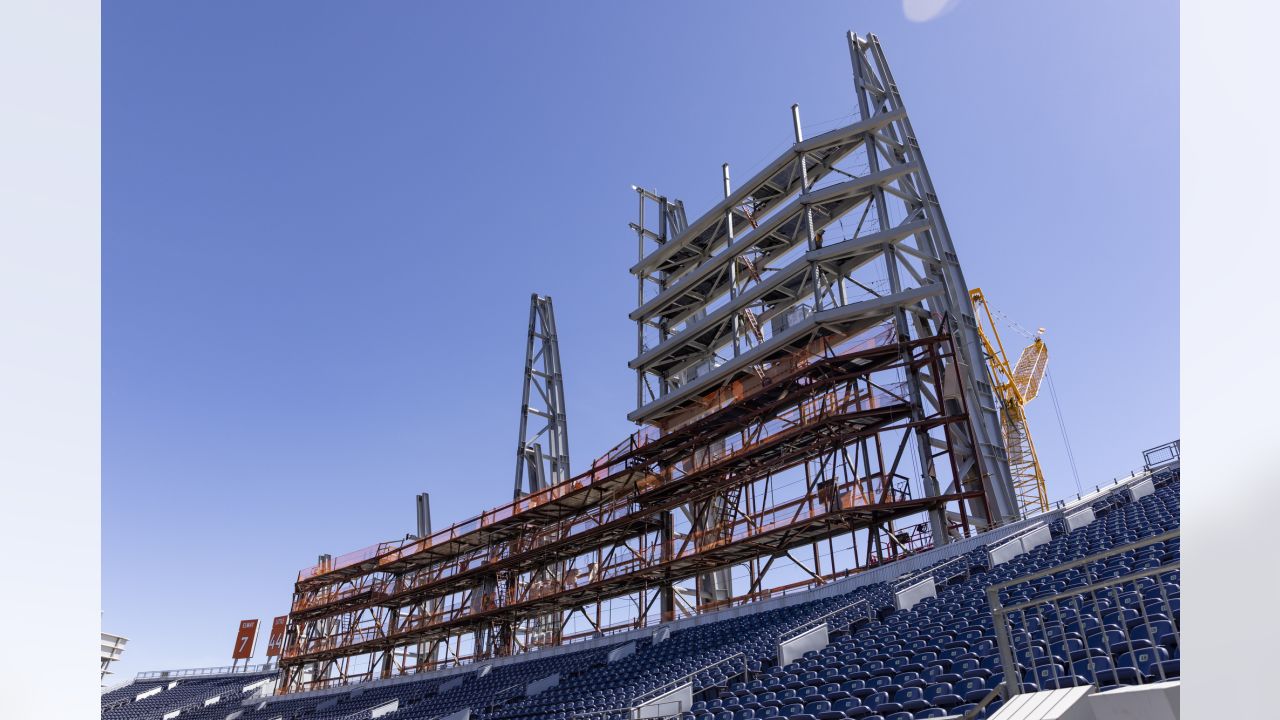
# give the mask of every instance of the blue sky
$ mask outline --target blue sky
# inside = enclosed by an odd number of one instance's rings
[[[529,293],[553,295],[561,338],[574,468],[579,468],[635,429],[624,417],[634,404],[634,326],[625,318],[634,303],[633,182],[681,197],[693,217],[717,199],[722,161],[743,179],[788,144],[793,101],[812,131],[854,110],[844,30],[878,33],[910,111],[969,281],[1022,326],[1048,328],[1052,372],[1083,480],[1089,486],[1140,466],[1140,450],[1178,436],[1177,9],[1175,2],[962,2],[931,23],[909,23],[896,2],[431,5],[405,2],[126,2],[103,6],[103,625],[132,639],[118,671],[227,664],[238,619],[285,613],[295,573],[322,552],[338,554],[413,530],[415,492],[430,490],[437,526],[510,499]],[[1049,398],[1044,394],[1029,412],[1054,499],[1076,492]]]

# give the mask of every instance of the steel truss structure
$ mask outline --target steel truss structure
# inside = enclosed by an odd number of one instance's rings
[[[637,357],[629,364],[637,372],[637,407],[629,419],[668,428],[687,417],[705,397],[819,338],[844,338],[879,322],[891,319],[901,337],[930,337],[945,330],[956,337],[957,359],[943,368],[945,393],[933,395],[928,377],[907,377],[913,402],[922,407],[961,402],[973,410],[976,445],[959,450],[962,479],[982,482],[993,514],[989,519],[973,506],[970,518],[981,525],[1017,520],[1018,509],[1002,441],[998,410],[987,376],[977,322],[957,256],[905,108],[877,38],[848,35],[860,120],[805,140],[797,107],[792,106],[796,143],[735,191],[730,186],[728,166],[724,166],[724,200],[694,223],[686,223],[683,204],[639,188],[639,221],[631,226],[637,235],[640,259],[632,269],[638,280],[638,307],[630,316],[637,324]],[[919,445],[926,494],[940,493],[929,465],[927,443]],[[938,515],[930,520],[936,537],[946,521]]]
[[[514,498],[566,481],[570,474],[568,435],[562,371],[552,298],[535,294],[531,296],[520,426],[516,464]],[[530,415],[542,423],[536,430],[530,427]]]
[[[913,135],[877,40],[848,35],[861,120],[806,141],[795,109],[796,144],[735,192],[724,167],[725,200],[690,224],[681,203],[638,188],[641,217],[633,226],[639,241],[637,328],[637,408],[629,417],[643,427],[576,476],[520,493],[512,502],[425,537],[382,543],[299,572],[282,659],[280,693],[411,673],[654,624],[826,582],[1018,516],[965,284]],[[559,618],[560,626],[549,633],[546,618]]]
[[[961,517],[954,530],[967,534],[966,502],[983,503],[980,484],[932,497],[913,494],[906,471],[907,448],[920,431],[941,441],[929,461],[950,480],[960,481],[952,439],[973,440],[968,414],[937,409],[921,417],[901,377],[925,374],[940,392],[941,369],[956,356],[950,336],[901,341],[890,324],[862,337],[807,350],[769,368],[762,379],[735,384],[718,409],[667,433],[642,429],[577,477],[423,538],[383,544],[301,572],[297,581],[282,665],[285,691],[405,673],[521,651],[538,644],[539,624],[551,611],[586,618],[592,635],[668,620],[703,610],[681,602],[678,583],[725,567],[747,566],[750,587],[733,602],[755,600],[780,590],[768,580],[775,561],[788,556],[810,576],[802,585],[819,584],[924,547],[894,527],[895,520],[946,509]],[[816,543],[839,536],[851,538],[855,559],[849,568],[821,567]],[[600,615],[606,601],[621,597],[633,603],[637,611],[620,624],[606,625]],[[814,545],[815,568],[798,561],[791,552]],[[680,516],[679,508],[723,508],[717,517],[703,511]],[[802,471],[802,482],[783,482],[791,469]]]

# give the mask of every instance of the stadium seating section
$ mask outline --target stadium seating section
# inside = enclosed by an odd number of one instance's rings
[[[133,683],[102,695],[102,720],[158,720],[176,710],[184,710],[179,715],[185,720],[220,720],[239,709],[241,701],[254,695],[258,690],[243,691],[245,687],[271,677],[273,673],[262,673],[204,678],[152,680]],[[158,686],[160,691],[140,699],[134,699]]]
[[[986,588],[1179,528],[1179,479],[1176,470],[1157,480],[1155,492],[1134,502],[1121,490],[1092,503],[1098,521],[1066,533],[1061,520],[1053,524],[1053,540],[991,569],[985,545],[937,566],[938,593],[906,610],[894,610],[892,587],[880,582],[848,593],[677,630],[659,643],[648,637],[636,642],[636,652],[609,663],[610,646],[492,666],[487,673],[428,675],[419,680],[363,684],[341,693],[304,694],[263,703],[264,697],[245,702],[239,690],[254,679],[250,676],[186,681],[136,702],[130,699],[151,686],[142,681],[103,696],[103,720],[160,720],[168,712],[222,694],[217,704],[181,712],[181,720],[222,719],[240,709],[239,720],[362,720],[375,708],[398,698],[400,708],[385,716],[390,720],[429,720],[469,708],[473,717],[488,720],[622,720],[635,699],[686,678],[693,680],[696,701],[684,720],[906,720],[963,715],[1003,680]],[[1130,583],[1114,601],[1100,599],[1054,616],[1051,628],[1040,617],[1023,621],[1013,639],[1026,690],[1094,683],[1102,688],[1178,677],[1178,574],[1172,569],[1142,583]],[[1109,578],[1179,562],[1179,542],[1175,539],[1115,556],[1090,568],[1096,577]],[[1078,567],[1006,587],[999,592],[1005,604],[1058,595],[1087,583]],[[829,644],[781,667],[776,661],[778,638],[828,615]],[[527,697],[526,685],[558,673],[559,681],[547,689]],[[996,698],[979,716],[992,714],[1001,704]]]

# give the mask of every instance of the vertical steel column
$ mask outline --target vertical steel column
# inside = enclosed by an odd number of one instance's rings
[[[821,272],[817,262],[810,262],[810,268],[811,282],[813,283],[814,313],[822,311],[821,287],[820,282]],[[819,248],[814,228],[812,208],[806,204],[804,211],[807,240],[807,248],[810,252]],[[798,159],[802,177],[800,192],[800,198],[806,197],[810,190],[810,183],[808,173],[808,160],[802,151]],[[793,121],[794,141],[798,145],[803,141],[803,137],[798,104],[793,104],[791,108]]]
[[[916,168],[897,183],[910,217],[928,220],[930,230],[917,234],[918,252],[926,258],[925,271],[929,282],[942,285],[945,292],[927,304],[932,323],[945,319],[956,339],[957,355],[944,369],[953,375],[958,392],[965,394],[978,446],[959,463],[965,475],[958,479],[962,485],[981,480],[993,517],[981,519],[988,522],[1008,522],[1018,519],[1017,504],[995,404],[986,374],[975,318],[957,256],[902,101],[875,35],[861,38],[850,31],[848,38],[859,105],[864,120],[879,114],[902,112],[902,116],[886,125],[879,140],[876,133],[868,133],[868,157],[874,162],[879,141],[887,144],[886,157],[899,164],[916,164]]]
[[[1001,659],[1005,685],[1005,696],[1006,700],[1019,693],[1021,689],[1021,679],[1018,675],[1009,632],[1007,616],[999,600],[997,589],[993,586],[987,589],[987,598],[993,614],[993,625],[996,635],[998,651]]]
[[[928,497],[939,494],[928,431],[923,428],[917,431],[915,444],[921,467],[923,489]],[[873,114],[865,87],[867,82],[863,60],[855,45],[856,36],[850,33],[850,51],[860,117],[865,120]],[[902,291],[902,284],[898,265],[897,248],[894,243],[886,243],[882,249],[890,291],[893,295]],[[912,400],[914,419],[918,421],[923,417],[924,394],[920,374],[909,366],[906,372],[909,393]],[[892,226],[886,202],[886,196],[883,186],[877,185],[872,190],[872,201],[875,205],[878,229],[882,231]],[[947,540],[945,510],[936,510],[929,513],[931,534],[936,545],[946,544]],[[912,338],[912,319],[906,307],[897,307],[894,314],[895,328],[900,342]],[[867,133],[863,142],[868,162],[868,174],[874,174],[880,170],[880,162],[874,133]],[[934,329],[920,326],[926,323],[917,316],[915,322],[918,335],[933,335]]]
[[[734,313],[732,321],[733,347],[733,356],[737,357],[740,353],[741,317],[741,311]],[[738,292],[738,271],[739,259],[735,258],[731,261],[730,270],[730,287],[729,291],[730,303],[737,299]],[[727,198],[731,195],[730,166],[725,162],[722,166],[723,194]],[[726,210],[725,218],[728,242],[729,246],[733,243],[734,237],[733,207]]]

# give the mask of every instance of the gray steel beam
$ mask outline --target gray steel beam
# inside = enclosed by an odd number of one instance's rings
[[[783,268],[778,268],[768,280],[743,291],[733,300],[721,306],[698,321],[696,327],[672,336],[662,343],[648,350],[641,356],[629,362],[630,368],[651,367],[658,359],[669,355],[682,346],[694,343],[718,348],[728,342],[727,335],[717,334],[715,340],[708,341],[705,336],[731,320],[742,310],[754,304],[773,305],[783,311],[790,306],[782,304],[784,297],[796,298],[801,295],[807,282],[811,264],[841,263],[842,272],[848,273],[881,256],[884,244],[900,241],[929,228],[925,221],[902,225],[883,232],[834,243],[801,255]],[[778,312],[763,313],[761,320],[766,321]]]
[[[660,416],[668,414],[677,406],[688,402],[715,387],[728,382],[749,370],[750,366],[776,359],[807,343],[808,339],[828,329],[829,334],[847,336],[880,323],[890,317],[895,308],[905,303],[917,302],[942,292],[940,287],[923,287],[904,291],[900,294],[834,308],[812,315],[797,325],[723,364],[710,373],[629,414],[628,419],[637,422],[651,422]]]
[[[704,257],[706,249],[722,242],[729,236],[723,223],[725,215],[752,199],[755,214],[767,213],[780,202],[800,190],[799,158],[807,154],[812,162],[809,178],[811,185],[830,172],[831,167],[860,146],[865,135],[885,126],[896,118],[893,113],[883,115],[830,131],[793,145],[735,191],[688,226],[684,232],[671,237],[661,248],[643,257],[630,269],[633,274],[642,275],[663,269],[664,265],[680,265],[672,260],[681,253]],[[750,222],[749,218],[739,214],[743,222]],[[668,266],[667,271],[673,275],[679,275]]]
[[[754,251],[771,256],[778,255],[808,239],[804,223],[805,215],[815,207],[822,209],[825,215],[814,224],[814,231],[824,229],[849,211],[848,205],[857,206],[868,199],[872,187],[895,180],[912,171],[913,167],[904,166],[888,169],[882,172],[837,183],[805,195],[778,211],[749,231],[739,236],[722,252],[673,281],[668,277],[669,285],[665,291],[650,299],[628,316],[635,321],[647,320],[690,293],[691,288],[705,281],[745,252]],[[698,292],[703,305],[730,291],[730,283],[722,282],[710,289]],[[778,230],[793,222],[792,235],[778,235]],[[668,322],[679,322],[684,316],[667,317]]]

